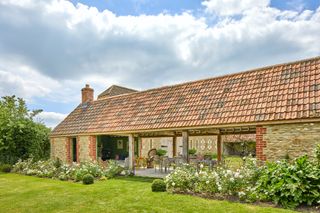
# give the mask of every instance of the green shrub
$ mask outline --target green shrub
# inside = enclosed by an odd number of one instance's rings
[[[188,155],[195,155],[197,151],[194,147],[193,149],[189,149],[188,153],[190,154]]]
[[[156,152],[157,155],[159,156],[163,156],[168,152],[165,150],[161,149],[157,149]]]
[[[166,185],[164,181],[165,180],[159,179],[155,179],[152,183],[151,188],[153,192],[165,192],[166,190]]]
[[[6,173],[7,173],[11,172],[12,168],[13,167],[9,164],[4,164],[0,166],[0,171]]]
[[[32,156],[36,160],[49,158],[50,152],[50,143],[49,139],[50,129],[40,122],[37,122],[35,118],[43,110],[29,110],[26,103],[22,98],[18,98],[14,96],[5,96],[0,98],[0,162],[13,165],[20,159],[26,159]]]
[[[116,161],[110,160],[109,162],[108,160],[108,165],[105,172],[105,176],[108,178],[112,178],[118,175],[120,175],[120,173],[125,169],[119,165]]]
[[[320,200],[320,168],[318,163],[309,159],[307,156],[303,156],[296,159],[291,163],[285,160],[280,162],[268,163],[262,171],[262,173],[258,180],[257,185],[257,191],[259,195],[262,200],[270,200],[286,208],[295,208],[301,204],[314,205]]]
[[[94,178],[91,174],[87,174],[85,175],[84,175],[82,180],[83,184],[87,185],[95,183],[94,182]]]
[[[60,168],[62,165],[62,161],[58,158],[57,157],[54,161],[53,165],[57,168]]]
[[[320,145],[319,143],[314,151],[314,156],[317,161],[318,165],[320,165]]]
[[[37,177],[51,178],[63,180],[67,180],[82,181],[84,175],[89,173],[90,174],[97,178],[104,176],[105,171],[101,166],[96,163],[90,162],[81,163],[81,164],[76,163],[68,164],[64,164],[60,161],[56,160],[38,161],[35,161],[31,158],[24,161],[19,160],[13,167],[13,172],[26,175],[39,176]]]

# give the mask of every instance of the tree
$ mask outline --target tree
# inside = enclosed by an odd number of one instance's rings
[[[50,146],[49,137],[50,129],[45,126],[44,124],[36,122],[33,120],[35,116],[42,112],[42,110],[37,110],[31,111],[27,109],[25,101],[23,99],[12,96],[5,96],[0,99],[0,162],[13,164],[19,159],[25,159],[32,156],[36,159],[48,158],[50,151]]]

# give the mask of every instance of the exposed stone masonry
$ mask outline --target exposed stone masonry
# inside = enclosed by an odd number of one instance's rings
[[[320,143],[320,123],[303,123],[299,124],[292,124],[270,125],[261,127],[257,127],[257,159],[271,161],[282,159],[287,155],[292,159],[300,156],[306,154],[312,156],[314,148]]]

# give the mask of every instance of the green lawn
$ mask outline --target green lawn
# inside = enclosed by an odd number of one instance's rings
[[[243,165],[243,161],[241,157],[239,156],[226,156],[225,159],[226,164],[231,168],[233,169],[237,169]]]
[[[274,213],[281,212],[291,212],[287,210],[272,208],[268,208],[244,204],[221,201],[209,200],[186,195],[177,195],[166,193],[154,193],[150,191],[151,179],[133,177],[129,178],[120,178],[103,181],[99,181],[92,185],[83,185],[79,183],[65,182],[57,180],[44,179],[14,174],[0,174],[0,212],[10,213],[11,212],[104,212],[203,212],[270,212]]]

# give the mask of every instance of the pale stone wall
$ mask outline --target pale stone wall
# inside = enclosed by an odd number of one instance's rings
[[[58,158],[64,162],[67,162],[67,152],[66,148],[67,146],[68,138],[64,137],[59,137],[55,138],[51,138],[50,143],[51,141],[51,158],[54,159]]]
[[[189,138],[189,149],[193,149],[193,148],[197,150],[197,154],[203,155],[204,154],[209,152],[212,153],[217,153],[217,136],[192,136],[190,137]],[[177,152],[178,154],[182,154],[182,138],[178,138],[177,143],[179,147],[178,146]]]
[[[154,149],[163,149],[167,150],[167,156],[169,157],[173,157],[173,141],[172,137],[166,137],[164,138],[142,138],[141,152],[141,156],[143,157],[147,157],[149,150]],[[189,147],[190,149],[194,148],[197,150],[197,154],[203,154],[209,152],[216,153],[217,151],[217,137],[215,136],[190,136],[189,139]],[[176,145],[177,155],[181,155],[182,153],[182,137],[177,137]]]
[[[92,160],[90,156],[90,136],[79,136],[78,139],[78,154],[79,162],[83,162],[90,161]]]
[[[291,159],[298,157],[305,154],[311,155],[313,154],[313,150],[320,141],[320,123],[305,123],[301,124],[286,124],[278,125],[262,126],[267,129],[265,134],[263,134],[263,139],[266,143],[266,147],[263,148],[263,153],[266,157],[266,161],[272,161],[276,160],[283,159],[287,152]]]
[[[167,156],[172,157],[173,150],[172,143],[173,143],[171,137],[165,138],[142,138],[141,151],[141,156],[143,157],[147,157],[148,155],[149,150],[154,149],[162,149],[167,150]]]

